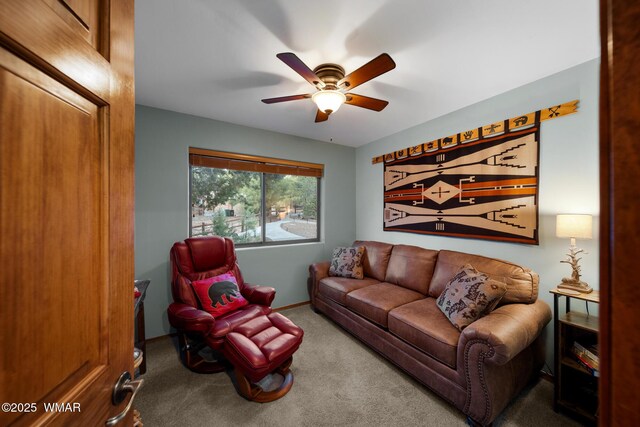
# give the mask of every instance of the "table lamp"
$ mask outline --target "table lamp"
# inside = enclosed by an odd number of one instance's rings
[[[570,278],[566,277],[562,279],[562,283],[557,286],[561,289],[567,289],[583,293],[588,293],[592,292],[592,288],[586,283],[580,280],[579,254],[586,253],[583,249],[576,248],[576,238],[592,239],[592,215],[563,214],[557,215],[556,224],[556,237],[567,237],[571,238],[570,251],[567,255],[568,259],[559,262],[570,264],[573,270]]]

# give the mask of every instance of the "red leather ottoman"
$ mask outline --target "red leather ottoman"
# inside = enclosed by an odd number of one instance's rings
[[[278,313],[273,313],[266,315],[260,316],[248,321],[237,327],[226,335],[222,353],[233,365],[236,376],[238,391],[241,395],[249,400],[260,402],[270,402],[283,396],[290,390],[293,383],[293,375],[289,369],[292,361],[292,355],[300,347],[304,331],[284,316]],[[256,383],[272,372],[277,372],[285,378],[282,385],[275,390],[265,391]]]

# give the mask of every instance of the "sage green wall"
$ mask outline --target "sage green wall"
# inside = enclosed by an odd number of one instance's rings
[[[325,175],[321,183],[321,243],[238,249],[238,257],[245,281],[272,286],[277,290],[274,308],[308,300],[306,285],[308,266],[313,262],[328,259],[334,247],[352,243],[355,238],[355,148],[260,130],[198,117],[137,105],[136,110],[136,159],[135,256],[136,278],[152,280],[145,302],[146,332],[148,338],[170,333],[166,310],[171,301],[169,251],[172,244],[188,237],[189,214],[188,185],[189,174],[188,151],[189,146],[325,164]]]
[[[545,78],[360,147],[356,151],[356,238],[408,244],[429,248],[455,250],[505,259],[530,267],[540,274],[539,296],[553,307],[553,299],[548,292],[572,271],[569,265],[560,263],[568,250],[569,240],[555,237],[555,215],[561,213],[582,213],[594,215],[594,240],[578,240],[577,245],[589,252],[581,260],[583,279],[593,287],[598,289],[599,259],[598,232],[599,198],[598,109],[599,83],[599,58]],[[579,113],[544,122],[541,127],[539,183],[539,246],[383,231],[383,165],[371,165],[372,157],[540,109],[576,99],[580,100]],[[551,322],[547,328],[547,363],[552,368],[553,330]],[[583,305],[573,304],[572,308],[585,310]]]

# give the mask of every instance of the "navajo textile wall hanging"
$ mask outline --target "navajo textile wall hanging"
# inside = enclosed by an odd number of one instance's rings
[[[578,100],[535,112],[374,158],[384,161],[384,230],[538,244],[538,165],[541,121],[576,112]]]

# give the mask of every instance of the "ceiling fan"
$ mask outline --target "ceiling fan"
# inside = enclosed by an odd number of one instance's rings
[[[355,94],[348,91],[370,80],[395,68],[396,64],[388,54],[384,53],[349,74],[345,76],[345,71],[340,65],[332,63],[323,63],[312,70],[292,52],[276,54],[276,56],[319,90],[314,93],[262,99],[264,103],[269,104],[311,98],[318,108],[316,115],[315,122],[323,122],[344,103],[376,111],[381,111],[388,105],[388,101]]]

